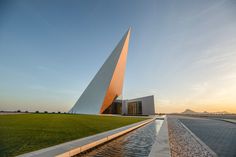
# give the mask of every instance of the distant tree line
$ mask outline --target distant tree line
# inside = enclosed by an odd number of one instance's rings
[[[5,113],[3,112],[8,113],[37,113],[35,114],[39,113],[42,114],[43,113],[48,114],[46,113],[53,114],[67,114],[67,112],[60,112],[62,111],[55,112],[51,112],[45,111],[41,112],[37,110],[38,111],[32,112],[27,111],[29,110],[23,111],[19,110],[13,111],[7,111],[1,110],[0,112]]]

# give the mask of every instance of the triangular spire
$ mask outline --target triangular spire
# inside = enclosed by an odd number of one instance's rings
[[[107,107],[109,107],[116,97],[120,96],[122,93],[124,76],[126,64],[126,60],[128,51],[129,41],[131,28],[130,27],[118,44],[105,62],[95,76],[73,107],[70,111],[70,113],[75,113],[94,114],[103,113]]]

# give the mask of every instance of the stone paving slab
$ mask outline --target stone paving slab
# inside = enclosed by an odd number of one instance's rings
[[[170,145],[171,155],[173,157],[214,157],[215,155],[215,153],[213,154],[198,141],[180,122],[179,120],[180,116],[171,116],[171,115],[167,117],[169,134]]]
[[[180,118],[181,122],[186,126],[200,139],[207,145],[220,157],[236,157],[236,124],[227,122],[220,120],[201,118]]]

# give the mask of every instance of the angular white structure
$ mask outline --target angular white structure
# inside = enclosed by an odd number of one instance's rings
[[[133,99],[123,100],[122,103],[122,114],[125,115],[154,115],[155,113],[154,97],[152,94],[151,96],[147,96]]]
[[[118,100],[122,93],[124,77],[129,43],[130,33],[130,28],[125,34],[121,40],[105,62],[87,87],[78,100],[69,112],[69,113],[94,114],[113,114],[136,115],[151,115],[155,114],[154,96],[150,96],[128,100]]]
[[[122,94],[124,76],[126,64],[126,59],[128,51],[129,40],[130,36],[130,28],[125,34],[121,40],[108,58],[102,66],[88,86],[80,97],[76,103],[69,112],[70,113],[94,114],[96,114],[103,113],[112,103],[116,98]]]

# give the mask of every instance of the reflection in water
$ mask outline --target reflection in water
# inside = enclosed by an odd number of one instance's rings
[[[95,157],[141,157],[148,156],[151,150],[151,147],[155,141],[160,128],[163,121],[161,120],[157,120],[147,125],[127,134],[109,142],[85,154],[78,155],[78,157],[84,156]]]

